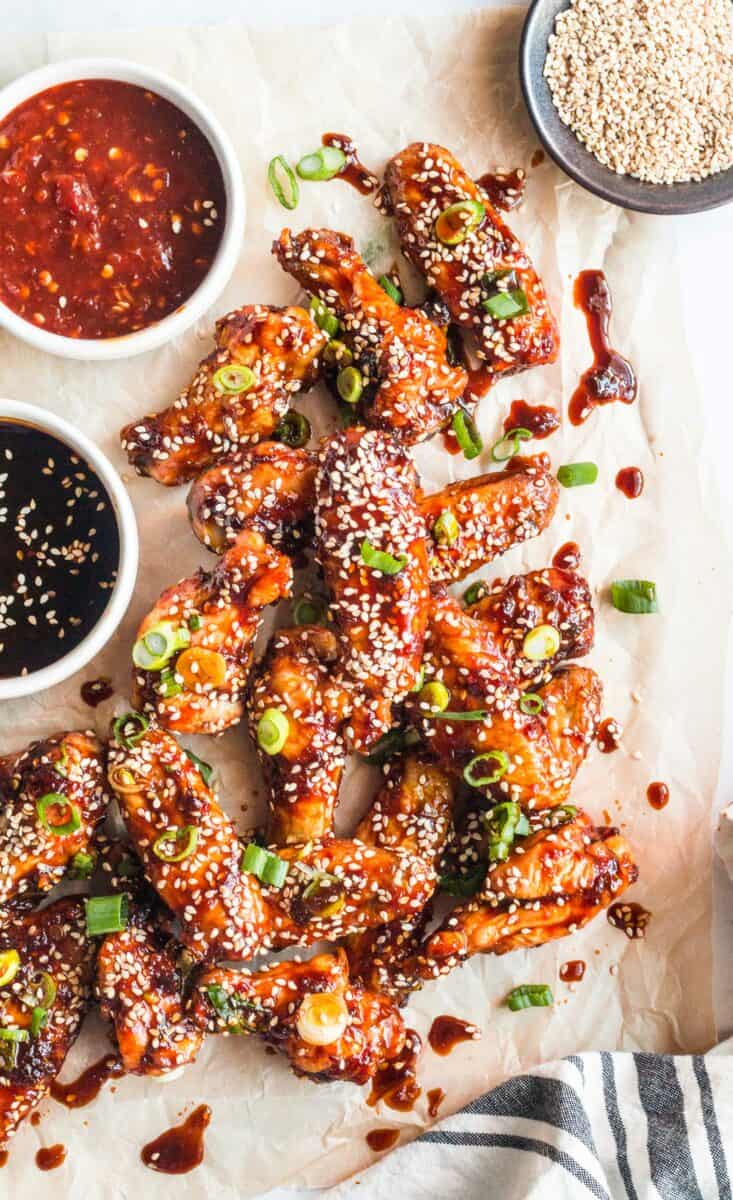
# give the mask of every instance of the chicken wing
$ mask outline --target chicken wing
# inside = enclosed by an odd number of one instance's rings
[[[263,608],[290,594],[293,570],[289,559],[264,541],[260,533],[245,529],[209,574],[202,570],[166,590],[140,626],[133,656],[133,704],[143,712],[154,714],[161,727],[179,732],[216,734],[241,720],[245,691]]]
[[[301,843],[330,836],[333,831],[333,820],[346,753],[342,730],[350,709],[350,698],[347,692],[332,676],[338,656],[338,641],[333,633],[319,626],[303,626],[298,628],[282,629],[273,635],[266,654],[253,673],[248,716],[252,736],[256,743],[268,788],[271,816],[268,840],[274,844]],[[287,740],[276,754],[263,749],[257,736],[258,724],[267,710],[276,710],[287,719]]]
[[[559,334],[542,284],[525,250],[492,205],[488,196],[469,176],[448,149],[426,142],[410,144],[387,163],[381,206],[394,215],[403,252],[447,305],[454,322],[475,334],[479,356],[485,360],[494,375],[517,372],[533,365],[553,362],[558,354]]]
[[[316,557],[323,570],[341,640],[343,678],[354,690],[354,713],[347,733],[355,749],[365,750],[390,728],[392,708],[415,684],[420,669],[429,604],[428,565],[424,524],[415,502],[416,472],[405,450],[388,434],[353,428],[328,439],[320,454],[316,488]]]
[[[86,851],[97,826],[104,817],[109,797],[105,785],[102,745],[91,732],[58,733],[30,745],[26,750],[0,758],[0,903],[27,892],[45,892],[60,881],[76,854]]]
[[[320,954],[305,962],[283,962],[253,973],[215,968],[204,973],[197,982],[192,1005],[194,1016],[204,1030],[242,1035],[255,1034],[287,1056],[296,1074],[306,1076],[316,1082],[343,1080],[361,1085],[369,1081],[380,1067],[397,1058],[405,1046],[406,1032],[401,1015],[389,999],[350,981],[346,956],[341,949],[329,954]]]
[[[7,1032],[0,1043],[0,1147],[4,1145],[24,1118],[33,1110],[48,1092],[78,1034],[92,995],[94,946],[87,937],[84,903],[80,900],[69,898],[55,902],[40,912],[18,913],[7,907],[0,916],[0,954],[15,953],[17,969],[11,980],[0,988],[0,1028]]]
[[[200,364],[194,379],[169,408],[129,424],[120,432],[122,447],[138,474],[147,475],[168,486],[190,481],[203,469],[240,447],[270,437],[288,408],[295,392],[308,389],[317,379],[320,366],[319,356],[328,339],[306,310],[296,307],[280,308],[252,304],[234,311],[217,321],[215,335],[216,349]]]
[[[358,402],[358,414],[371,428],[395,431],[405,445],[422,440],[448,424],[469,379],[464,368],[448,363],[446,331],[429,321],[421,311],[401,306],[378,284],[357,252],[350,237],[328,230],[307,230],[295,236],[286,228],[272,247],[282,267],[310,293],[318,297],[337,317],[341,325],[339,336],[347,348],[350,364],[358,371],[362,388]]]

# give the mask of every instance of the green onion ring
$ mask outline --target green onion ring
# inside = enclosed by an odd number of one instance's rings
[[[61,793],[55,792],[48,792],[36,801],[36,809],[39,821],[45,830],[55,836],[69,836],[78,831],[81,826],[81,815],[77,806]],[[66,822],[54,824],[49,821],[47,815],[48,810],[55,806],[64,806],[70,814]]]
[[[142,738],[149,727],[149,718],[141,713],[131,711],[119,717],[114,721],[112,730],[114,739],[117,745],[129,750]],[[124,732],[128,724],[132,724],[134,732],[128,733]]]
[[[408,563],[408,555],[402,554],[397,558],[388,553],[375,549],[371,544],[368,538],[365,538],[361,545],[360,552],[362,560],[370,570],[380,570],[383,574],[391,576],[400,573]]]
[[[291,211],[295,209],[299,200],[299,186],[295,174],[283,155],[277,155],[271,159],[268,168],[268,180],[273,193],[281,206]],[[284,175],[284,183],[279,177]]]
[[[219,392],[230,395],[240,394],[251,390],[256,382],[256,376],[250,368],[241,364],[229,364],[221,367],[215,372],[212,378],[212,384]]]
[[[296,170],[301,179],[309,181],[328,181],[340,173],[346,164],[347,157],[343,150],[337,147],[327,146],[322,146],[315,151],[302,157],[296,165]]]
[[[300,448],[306,445],[311,436],[311,426],[306,416],[297,410],[291,409],[282,419],[272,434],[273,440],[281,442],[292,448]]]
[[[543,711],[544,705],[542,698],[538,693],[526,692],[521,695],[519,702],[520,710],[526,715],[536,715]]]
[[[577,462],[560,466],[557,475],[558,482],[565,488],[590,485],[594,484],[598,477],[598,466],[592,462]]]
[[[532,436],[531,431],[523,427],[519,427],[508,431],[492,446],[491,451],[492,459],[496,462],[505,462],[518,453],[520,441],[530,440]]]
[[[471,460],[479,455],[483,448],[483,442],[473,418],[463,409],[459,408],[453,416],[452,427],[460,448],[467,460]]]
[[[152,846],[152,850],[156,857],[165,863],[177,863],[189,857],[194,851],[197,845],[199,832],[197,826],[187,825],[179,828],[174,827],[169,828],[158,837]],[[170,853],[164,848],[170,843],[176,846],[183,841],[183,846],[181,850],[175,853]]]
[[[402,305],[403,301],[403,294],[399,287],[395,284],[389,276],[385,275],[381,275],[378,280],[379,285],[396,304]]]
[[[491,750],[473,757],[463,770],[463,779],[471,786],[477,788],[496,783],[507,771],[509,767],[509,758],[503,750]],[[474,772],[477,765],[482,762],[494,762],[498,765],[488,774],[477,777]]]

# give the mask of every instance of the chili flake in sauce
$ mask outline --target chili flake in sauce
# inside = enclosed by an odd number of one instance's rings
[[[225,191],[221,170],[212,148],[198,127],[172,103],[138,86],[107,79],[85,79],[49,88],[19,105],[0,124],[0,300],[25,320],[66,337],[99,339],[128,334],[156,322],[186,302],[207,274],[221,239],[225,216]]]

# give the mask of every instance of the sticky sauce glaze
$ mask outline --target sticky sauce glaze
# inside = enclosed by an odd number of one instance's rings
[[[607,912],[608,922],[615,928],[621,929],[629,939],[636,940],[644,938],[646,934],[646,930],[652,915],[650,911],[637,902],[630,902],[619,901],[610,906]]]
[[[670,798],[670,792],[668,786],[663,782],[657,781],[649,784],[647,791],[647,799],[650,806],[658,811],[666,807]]]
[[[439,1086],[429,1090],[427,1094],[428,1104],[428,1115],[434,1120],[437,1116],[440,1108],[446,1097],[446,1093]]]
[[[477,185],[485,192],[493,206],[504,211],[510,211],[520,205],[524,198],[526,186],[526,174],[522,168],[515,168],[509,171],[503,171],[487,172],[476,180]]]
[[[121,1077],[124,1073],[121,1062],[114,1054],[110,1054],[90,1066],[76,1079],[68,1083],[62,1083],[55,1079],[51,1084],[50,1093],[54,1100],[69,1108],[81,1108],[95,1100],[104,1085],[112,1079]]]
[[[57,1144],[49,1147],[44,1147],[38,1150],[35,1156],[35,1161],[38,1168],[43,1171],[49,1171],[57,1168],[62,1165],[67,1156],[67,1148],[61,1144]]]
[[[366,1140],[371,1150],[377,1153],[383,1153],[392,1148],[397,1142],[399,1138],[399,1130],[386,1128],[373,1130],[366,1135]]]
[[[561,981],[568,983],[580,982],[584,976],[586,968],[586,963],[582,960],[572,960],[562,964],[559,974]]]
[[[372,1082],[372,1089],[367,1102],[373,1108],[380,1100],[393,1110],[405,1112],[411,1111],[422,1090],[416,1083],[416,1062],[421,1049],[421,1041],[415,1030],[408,1030],[406,1044],[401,1057],[378,1070]]]
[[[560,425],[559,415],[554,407],[545,405],[532,405],[521,399],[513,401],[509,413],[504,422],[504,428],[505,432],[520,428],[528,429],[534,439],[543,439],[551,435]]]
[[[560,569],[573,571],[577,570],[580,565],[581,559],[581,551],[579,545],[575,542],[569,541],[560,546],[552,558],[552,565]]]
[[[332,132],[322,134],[322,145],[341,149],[346,156],[346,164],[340,172],[333,177],[348,183],[363,195],[368,195],[376,191],[379,181],[377,177],[365,167],[359,158],[356,145],[348,135]]]
[[[85,682],[80,689],[80,693],[82,701],[92,708],[96,708],[100,704],[111,697],[114,692],[110,679],[106,677],[103,677],[98,679]]]
[[[574,292],[574,304],[584,312],[591,346],[594,354],[593,364],[583,375],[569,405],[569,418],[574,425],[580,425],[585,421],[596,406],[618,401],[628,404],[633,402],[637,393],[637,381],[631,364],[610,346],[609,327],[612,310],[612,300],[609,286],[603,272],[598,270],[587,270],[580,273],[575,281]]]
[[[183,1123],[166,1131],[153,1141],[144,1146],[141,1152],[141,1159],[145,1165],[159,1172],[169,1174],[183,1174],[189,1172],[201,1164],[204,1157],[204,1136],[212,1115],[211,1109],[206,1105],[199,1105]]]
[[[619,723],[613,718],[606,718],[599,726],[596,735],[596,739],[599,750],[605,754],[615,752],[619,748],[622,735],[622,729]]]
[[[636,467],[627,467],[620,470],[617,474],[615,480],[616,487],[620,491],[629,499],[634,499],[639,497],[642,493],[644,485],[644,477],[642,471]]]
[[[435,1018],[431,1026],[428,1036],[429,1045],[434,1052],[442,1056],[447,1056],[461,1042],[480,1039],[480,1032],[476,1025],[450,1015],[442,1015]]]

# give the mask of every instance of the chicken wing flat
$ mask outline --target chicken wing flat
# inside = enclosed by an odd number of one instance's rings
[[[341,643],[343,679],[353,688],[354,712],[348,734],[354,748],[365,750],[390,728],[392,707],[415,685],[420,669],[429,604],[428,561],[424,523],[415,503],[416,472],[405,450],[388,434],[351,428],[328,439],[320,453],[316,489],[316,557],[323,570]]]
[[[203,544],[216,553],[223,553],[243,529],[251,529],[262,534],[269,543],[287,553],[293,553],[312,542],[317,461],[315,452],[272,441],[266,441],[246,450],[241,450],[201,474],[193,484],[188,496],[188,510],[194,534]]]
[[[87,732],[58,733],[31,745],[23,751],[0,758],[0,903],[5,903],[16,895],[47,891],[61,879],[75,855],[87,849],[97,826],[104,817],[109,797],[105,784],[103,747],[95,736]]]
[[[342,1080],[362,1085],[370,1080],[379,1068],[396,1059],[405,1048],[406,1032],[400,1012],[389,999],[350,981],[346,956],[341,949],[334,953],[317,955],[307,962],[283,962],[254,973],[217,968],[204,972],[197,982],[192,1005],[196,1021],[209,1032],[225,1032],[239,1035],[254,1034],[287,1056],[296,1074],[318,1082]]]
[[[17,968],[12,980],[0,988],[0,1027],[13,1037],[0,1042],[0,1145],[4,1145],[22,1121],[44,1098],[77,1037],[92,995],[94,944],[87,938],[85,909],[82,900],[68,898],[55,902],[40,912],[20,913],[6,907],[0,916],[0,953],[15,952]],[[36,1012],[45,1008],[45,1020]]]
[[[449,364],[446,332],[418,310],[400,306],[379,284],[356,251],[351,237],[328,230],[307,230],[295,236],[286,228],[272,247],[282,267],[335,314],[341,324],[339,338],[347,348],[350,363],[359,373],[362,386],[357,409],[364,422],[372,428],[395,431],[405,445],[420,441],[448,425],[469,379],[464,368]]]
[[[553,362],[558,354],[559,334],[543,286],[526,251],[490,203],[488,195],[472,180],[448,149],[424,142],[409,145],[388,161],[382,195],[386,211],[393,212],[403,252],[447,305],[453,321],[476,336],[478,353],[494,375],[517,372],[533,365]]]
[[[280,845],[325,838],[333,833],[333,820],[346,754],[342,730],[350,709],[350,696],[333,677],[334,665],[338,658],[338,641],[332,632],[318,625],[278,630],[272,637],[265,656],[256,667],[252,679],[248,716],[252,736],[256,743],[269,793],[271,816],[268,841]],[[268,711],[276,711],[287,720],[287,736],[283,746],[275,754],[263,748],[258,737],[258,724]]]
[[[238,448],[270,437],[298,391],[308,389],[318,377],[321,352],[328,340],[307,311],[297,307],[280,308],[251,304],[222,317],[216,324],[214,351],[202,361],[192,382],[169,408],[129,424],[121,432],[122,447],[138,474],[147,475],[168,486],[189,482],[202,470]]]
[[[154,715],[162,727],[179,732],[217,734],[242,719],[244,697],[263,608],[290,594],[292,575],[291,561],[268,544],[258,532],[245,529],[217,563],[212,572],[200,571],[166,590],[140,626],[133,656],[133,702],[137,709]]]

